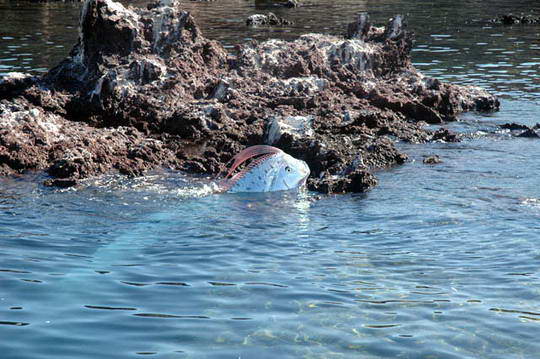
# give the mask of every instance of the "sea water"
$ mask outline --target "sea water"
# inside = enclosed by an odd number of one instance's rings
[[[412,55],[417,67],[429,75],[458,83],[479,84],[502,97],[501,112],[490,114],[464,114],[459,121],[444,126],[464,135],[461,143],[397,144],[411,158],[406,164],[376,173],[380,185],[366,194],[327,196],[305,191],[258,194],[215,194],[209,180],[161,170],[141,178],[129,179],[112,175],[91,179],[71,190],[43,188],[43,173],[0,179],[0,357],[5,359],[112,358],[534,358],[539,354],[540,314],[540,139],[522,138],[497,126],[510,121],[530,125],[540,122],[540,26],[534,25],[505,27],[485,21],[499,12],[531,10],[530,2],[459,3],[446,1],[313,2],[300,9],[275,11],[296,21],[292,28],[247,30],[243,25],[245,15],[272,9],[267,3],[225,0],[213,3],[188,3],[206,32],[227,45],[247,38],[292,37],[303,31],[325,31],[337,33],[356,11],[368,10],[379,24],[396,12],[406,13],[418,38]],[[42,64],[40,36],[12,24],[0,45],[1,56],[28,60],[1,61],[0,70],[39,71],[54,64]],[[37,11],[76,13],[77,4],[32,5],[0,1],[0,18],[10,19]],[[51,16],[49,38],[60,39],[62,25],[58,16]],[[443,162],[436,165],[423,164],[424,157],[438,154]],[[59,40],[66,53],[72,44]],[[31,50],[5,47],[25,45]]]

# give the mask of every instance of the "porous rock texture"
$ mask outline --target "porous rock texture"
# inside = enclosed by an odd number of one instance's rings
[[[249,16],[246,20],[246,25],[251,26],[259,26],[263,25],[276,26],[280,26],[291,25],[292,22],[278,16],[271,12],[267,14],[256,14]]]
[[[275,40],[238,45],[235,54],[230,54],[218,43],[203,37],[192,16],[175,0],[150,3],[146,9],[127,8],[110,0],[86,0],[81,11],[79,40],[65,60],[41,77],[13,74],[0,80],[0,175],[10,175],[30,170],[45,170],[51,177],[47,184],[69,187],[84,178],[114,171],[136,176],[160,166],[195,173],[217,174],[236,153],[250,145],[270,143],[307,162],[311,169],[308,188],[324,192],[362,192],[377,184],[372,171],[404,162],[408,157],[395,148],[395,141],[460,140],[445,128],[435,131],[424,129],[425,124],[442,124],[455,119],[460,112],[472,110],[489,111],[498,109],[499,101],[483,89],[446,83],[422,75],[411,65],[412,34],[407,31],[401,17],[397,16],[384,28],[372,27],[366,14],[356,17],[345,38],[311,33],[290,42]]]
[[[526,15],[522,14],[520,15],[508,14],[504,14],[492,19],[492,22],[501,23],[505,25],[524,24],[540,24],[540,16],[536,16],[528,14]]]

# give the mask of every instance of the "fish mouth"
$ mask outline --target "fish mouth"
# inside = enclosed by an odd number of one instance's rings
[[[302,186],[306,185],[307,181],[308,178],[310,173],[308,172],[300,181],[300,186]]]
[[[305,186],[307,182],[307,180],[310,174],[310,170],[308,165],[304,162],[305,168],[306,172],[305,170],[306,175],[302,178],[300,182],[300,186]]]
[[[284,184],[286,189],[288,190],[296,188],[300,188],[306,185],[307,179],[309,177],[309,173],[308,173],[299,181],[297,185],[289,186],[287,182],[283,178],[283,184]]]

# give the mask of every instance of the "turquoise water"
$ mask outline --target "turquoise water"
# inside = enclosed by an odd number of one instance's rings
[[[486,136],[476,133],[477,137],[459,144],[408,145],[405,149],[415,161],[379,174],[381,185],[366,195],[324,196],[299,192],[246,195],[202,195],[203,186],[182,187],[185,177],[169,172],[130,181],[109,178],[76,190],[58,191],[43,188],[26,179],[4,180],[1,193],[0,318],[0,333],[3,358],[127,358],[145,354],[161,358],[286,357],[461,358],[529,358],[540,349],[535,339],[539,331],[540,311],[538,265],[540,257],[540,191],[536,174],[540,173],[540,163],[531,161],[529,155],[540,151],[540,141],[510,138],[506,133]],[[436,166],[423,165],[421,156],[438,153],[445,162]],[[479,121],[476,127],[485,130],[493,125]]]
[[[518,138],[498,128],[499,123],[516,122],[532,125],[540,121],[540,85],[538,75],[540,26],[506,27],[485,24],[478,20],[510,7],[504,0],[489,6],[444,2],[413,2],[387,1],[375,4],[355,2],[354,10],[366,6],[380,20],[397,11],[408,13],[419,38],[413,54],[417,66],[430,75],[462,83],[478,83],[502,96],[502,112],[487,115],[467,114],[447,127],[467,135],[462,143],[398,144],[412,159],[405,165],[377,173],[381,185],[364,195],[323,196],[308,191],[261,194],[212,194],[205,179],[194,179],[178,173],[162,172],[131,180],[112,176],[91,180],[75,190],[56,190],[41,186],[42,173],[0,180],[0,357],[10,359],[105,358],[453,358],[535,358],[540,349],[537,338],[540,333],[540,180],[540,139]],[[202,25],[226,44],[238,37],[243,12],[259,12],[249,1],[236,8],[240,13],[227,34],[216,19],[216,13],[234,11],[224,2],[192,4],[204,20],[205,11],[213,13]],[[322,0],[310,8],[312,27],[328,27],[330,32],[341,26],[348,2],[331,7],[333,21],[321,22],[329,11]],[[46,64],[37,51],[28,50],[29,65],[16,61],[0,63],[12,71],[27,66],[38,74]],[[244,29],[244,37],[276,36],[287,29]],[[0,17],[10,20],[9,11],[32,11],[36,5],[8,7],[0,1]],[[444,162],[434,166],[422,164],[424,156],[438,154]],[[512,2],[519,10],[531,7],[530,2]],[[50,5],[54,11],[76,5]],[[299,9],[289,15],[300,17]]]

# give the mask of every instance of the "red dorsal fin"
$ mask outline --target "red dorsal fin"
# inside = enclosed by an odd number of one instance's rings
[[[237,173],[228,178],[224,179],[221,183],[222,188],[224,191],[228,191],[252,169],[256,167],[271,157],[276,155],[274,153],[262,155],[254,159]]]
[[[263,145],[256,145],[247,148],[243,150],[239,153],[233,157],[232,161],[234,161],[232,165],[228,171],[225,178],[230,178],[236,169],[245,162],[258,156],[270,154],[277,154],[283,151],[273,146]]]

